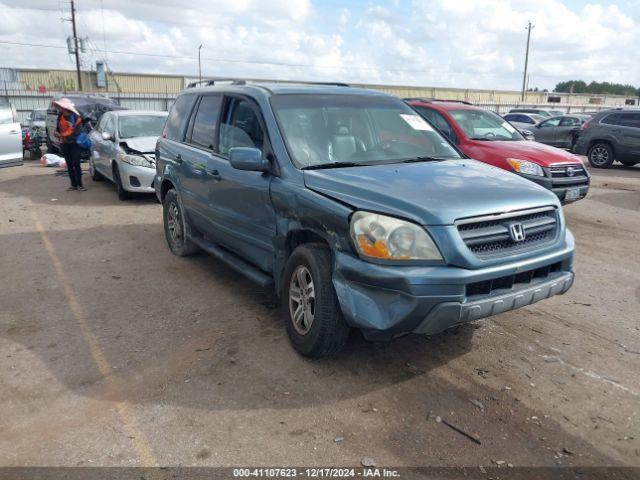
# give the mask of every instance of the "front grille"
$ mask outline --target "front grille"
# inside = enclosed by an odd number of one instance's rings
[[[456,224],[459,233],[466,246],[475,254],[481,258],[542,246],[552,242],[556,237],[558,229],[558,218],[557,213],[553,207],[500,215],[459,220]],[[517,229],[519,224],[524,238],[520,239],[512,233],[512,226]]]
[[[494,279],[471,283],[466,286],[466,297],[473,297],[483,295],[488,295],[493,293],[498,294],[509,291],[509,290],[530,284],[535,281],[546,279],[551,274],[556,273],[561,271],[561,263],[559,262],[554,264],[522,272],[512,275],[505,276]]]
[[[549,168],[552,179],[553,187],[566,187],[583,185],[588,183],[588,177],[583,165],[572,164],[568,165],[554,165]]]

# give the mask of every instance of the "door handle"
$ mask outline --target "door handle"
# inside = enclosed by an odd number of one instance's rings
[[[207,173],[208,175],[216,180],[221,180],[221,175],[220,177],[219,171],[214,169],[215,170],[207,170]]]
[[[12,130],[8,132],[10,133],[8,134],[15,135],[16,135],[20,133],[18,130]]]
[[[178,163],[182,163],[183,161],[181,154],[177,154],[175,157],[175,161]]]

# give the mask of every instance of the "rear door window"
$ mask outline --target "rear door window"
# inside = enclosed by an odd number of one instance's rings
[[[608,115],[600,121],[600,123],[612,125],[620,125],[620,120],[621,114],[617,113],[612,114]]]
[[[193,145],[213,150],[216,148],[216,140],[218,119],[222,102],[222,96],[218,95],[208,95],[202,97],[195,116],[191,133],[190,141]]]
[[[184,138],[185,127],[187,118],[191,109],[193,97],[192,95],[183,95],[178,97],[172,107],[166,122],[163,133],[163,137],[182,142]]]

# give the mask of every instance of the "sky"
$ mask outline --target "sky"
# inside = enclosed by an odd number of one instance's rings
[[[212,76],[361,83],[517,90],[521,89],[528,20],[533,23],[529,69],[529,87],[552,89],[560,81],[574,79],[619,82],[640,86],[640,1],[524,0],[373,0],[369,1],[303,0],[76,0],[78,37],[88,37],[87,50],[82,56],[84,68],[94,68],[96,61],[105,60],[113,72],[170,73],[198,77],[198,45],[202,45],[202,76]],[[70,2],[59,0],[0,0],[0,67],[74,69],[74,58],[66,51],[66,37],[71,35]],[[37,47],[11,44],[6,42],[42,45]]]

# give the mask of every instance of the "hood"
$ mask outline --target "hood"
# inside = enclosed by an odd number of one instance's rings
[[[121,139],[121,143],[125,145],[132,150],[142,153],[154,153],[155,149],[156,143],[159,137],[155,136],[150,137],[140,137],[124,139]]]
[[[456,219],[550,205],[560,206],[556,196],[544,188],[515,174],[472,160],[451,160],[439,162],[428,162],[405,164],[394,164],[304,171],[305,185],[310,189],[345,203],[357,209],[368,210],[410,219],[422,225],[451,225]]]
[[[562,163],[575,163],[581,165],[581,161],[576,156],[558,148],[549,146],[538,142],[526,141],[474,141],[474,148],[481,149],[486,151],[490,150],[493,155],[499,155],[505,158],[514,158],[531,161],[545,167],[555,164]],[[535,131],[531,130],[535,136]]]

